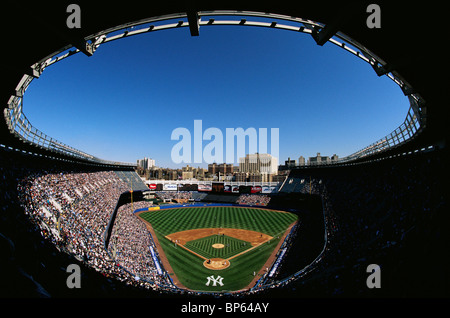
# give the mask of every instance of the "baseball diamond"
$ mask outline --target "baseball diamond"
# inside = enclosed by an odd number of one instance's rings
[[[219,257],[227,259],[243,251],[248,250],[251,246],[251,244],[247,242],[223,235],[213,235],[211,236],[187,242],[184,246],[188,249],[197,253],[208,259],[216,257]],[[212,245],[221,244],[222,248],[217,248]]]
[[[176,285],[181,288],[200,291],[231,292],[251,287],[271,266],[275,256],[283,239],[290,229],[297,221],[297,215],[288,212],[256,208],[230,206],[220,207],[207,207],[188,207],[164,209],[139,213],[138,215],[147,225],[154,238],[156,244],[160,250],[160,257],[163,264]],[[219,274],[223,279],[223,285],[207,284],[207,277]]]

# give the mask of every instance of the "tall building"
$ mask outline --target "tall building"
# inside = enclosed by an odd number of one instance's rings
[[[318,165],[325,164],[329,163],[330,159],[328,156],[321,156],[321,154],[320,153],[316,153],[318,154],[314,157],[309,157],[308,161],[308,165]]]
[[[239,158],[239,172],[252,173],[256,173],[273,175],[278,173],[278,158],[274,157],[269,154],[261,154],[257,153],[255,154],[247,154],[246,157]]]
[[[183,180],[192,179],[194,178],[194,170],[196,170],[196,169],[188,165],[186,167],[182,167],[181,172],[181,177]]]
[[[182,173],[182,179],[185,180],[192,179],[194,178],[194,174],[193,171],[187,171],[183,170]]]
[[[264,179],[266,179],[268,175],[267,174],[263,174],[256,172],[252,172],[254,173],[249,173],[248,180],[250,182],[266,182],[269,181]]]
[[[306,164],[305,159],[303,156],[300,156],[298,160],[298,166],[304,166]]]
[[[308,164],[311,165],[330,164],[334,162],[338,161],[338,156],[335,154],[333,154],[333,156],[331,158],[327,156],[321,156],[320,152],[319,154],[318,152],[316,157],[309,157]]]
[[[212,175],[215,175],[220,172],[221,175],[233,174],[233,169],[234,168],[232,164],[228,164],[224,163],[220,164],[212,163],[213,164],[208,164],[208,173]]]
[[[289,159],[285,161],[285,166],[288,168],[292,168],[296,166],[296,162],[295,160],[291,160],[289,156],[288,158]]]
[[[240,182],[246,182],[247,180],[247,173],[243,172],[238,172],[234,174],[234,175],[235,180],[233,181]]]
[[[137,162],[137,166],[142,168],[146,170],[151,168],[155,166],[155,160],[150,158],[146,158],[142,159],[138,159]]]
[[[334,154],[333,155],[332,157],[331,155],[331,162],[334,162],[339,160],[339,159],[338,155]]]

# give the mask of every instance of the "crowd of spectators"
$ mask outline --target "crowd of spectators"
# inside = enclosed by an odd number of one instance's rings
[[[327,224],[327,246],[318,263],[313,265],[316,269],[313,284],[308,285],[319,293],[327,292],[336,295],[374,295],[393,296],[418,295],[422,296],[439,295],[443,290],[443,279],[437,278],[445,272],[446,263],[442,258],[437,266],[434,261],[445,244],[443,228],[441,224],[445,203],[442,186],[443,182],[441,173],[445,168],[438,152],[428,154],[415,154],[383,161],[330,169],[322,169],[295,171],[295,177],[307,179],[309,183],[301,190],[306,194],[310,193],[318,195],[322,198],[325,220]],[[383,274],[383,288],[376,291],[367,288],[366,280],[369,275],[366,271],[368,264],[376,264],[381,267]],[[299,285],[306,286],[309,280],[303,280]]]
[[[181,203],[186,202],[190,200],[193,200],[193,196],[191,191],[157,191],[157,196],[163,200],[168,202],[172,202],[173,201]]]
[[[0,265],[5,276],[0,285],[0,297],[39,297],[84,295],[86,297],[97,295],[111,295],[123,292],[138,294],[140,289],[127,287],[123,282],[131,279],[130,275],[118,267],[108,258],[104,249],[103,236],[105,227],[121,193],[129,190],[129,186],[118,179],[114,173],[100,170],[96,167],[84,166],[60,160],[54,160],[8,148],[0,147]],[[83,289],[69,289],[66,284],[67,274],[66,269],[69,264],[77,264],[81,267]],[[107,277],[115,277],[119,280],[112,280]]]
[[[60,251],[72,254],[80,261],[100,272],[105,276],[118,279],[124,283],[156,290],[161,289],[171,289],[171,284],[164,272],[158,273],[150,251],[151,246],[157,255],[154,243],[149,232],[143,223],[133,214],[134,210],[152,205],[144,200],[119,206],[112,224],[108,224],[122,193],[129,191],[129,185],[119,178],[116,173],[109,171],[95,172],[37,171],[26,176],[18,182],[18,196],[24,211],[39,228],[42,236],[52,242]],[[108,225],[112,227],[111,236],[107,250],[105,244],[105,235]]]
[[[108,248],[109,253],[118,265],[133,275],[137,281],[142,280],[141,284],[153,289],[157,285],[162,285],[165,283],[160,275],[159,275],[150,251],[150,247],[157,251],[152,238],[144,223],[135,216],[133,212],[135,210],[147,207],[151,204],[145,201],[138,201],[140,202],[128,203],[119,207],[113,225],[112,234]]]
[[[122,181],[112,172],[97,172],[89,173],[53,171],[40,171],[28,175],[19,182],[17,187],[20,201],[25,212],[41,230],[42,236],[50,240],[61,250],[73,254],[76,258],[97,270],[108,275],[115,275],[116,265],[109,259],[105,250],[103,240],[106,227],[111,214],[114,210],[120,194],[128,190],[128,185]]]
[[[241,194],[237,200],[236,203],[243,205],[254,205],[267,206],[269,203],[271,198],[269,196],[261,194]]]

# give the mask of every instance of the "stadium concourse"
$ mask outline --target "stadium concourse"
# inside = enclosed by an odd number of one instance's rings
[[[261,294],[309,297],[313,296],[382,297],[438,297],[443,295],[448,279],[447,268],[448,262],[444,256],[448,242],[446,238],[445,205],[442,155],[437,149],[354,165],[292,170],[285,184],[298,186],[282,188],[278,194],[270,194],[269,207],[309,209],[311,217],[323,214],[322,221],[327,233],[325,247],[306,238],[317,226],[300,226],[286,256],[276,274],[277,280],[262,282],[260,286],[278,287],[258,290]],[[157,251],[148,232],[133,214],[130,202],[130,184],[119,176],[135,174],[129,171],[119,172],[45,159],[29,154],[3,148],[0,152],[1,203],[0,244],[3,270],[9,273],[2,282],[1,293],[3,297],[29,296],[34,297],[88,295],[97,297],[136,295],[181,293],[180,289],[173,289],[167,276],[159,272],[149,248]],[[67,277],[66,268],[71,263],[81,264],[83,271],[83,290],[68,289],[65,283]],[[368,264],[377,264],[382,268],[383,288],[375,290],[366,287]],[[303,204],[310,197],[317,198],[318,210]],[[149,206],[149,202],[139,201],[134,203],[133,210]],[[111,235],[109,249],[105,248],[105,238],[109,226]],[[244,203],[255,202],[251,195],[239,197]],[[309,261],[319,254],[313,263]]]

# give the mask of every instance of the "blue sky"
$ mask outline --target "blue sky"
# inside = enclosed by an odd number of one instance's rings
[[[24,113],[34,126],[50,136],[67,144],[103,159],[126,162],[133,162],[144,157],[154,158],[158,166],[176,168],[187,164],[175,164],[171,159],[171,149],[178,142],[171,139],[172,130],[184,126],[193,133],[195,120],[202,120],[203,131],[210,127],[220,128],[225,138],[225,128],[279,128],[280,139],[279,150],[281,163],[289,157],[297,159],[301,155],[306,158],[317,154],[346,156],[368,145],[389,133],[402,123],[408,110],[408,102],[398,86],[386,77],[378,77],[368,64],[330,43],[320,47],[307,34],[254,27],[210,26],[200,28],[200,37],[191,37],[187,28],[174,29],[136,36],[104,44],[89,58],[80,53],[48,67],[39,79],[33,81],[24,96]],[[206,167],[206,163],[189,165]]]

